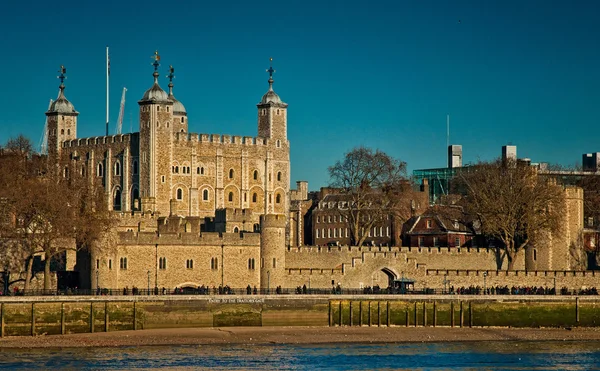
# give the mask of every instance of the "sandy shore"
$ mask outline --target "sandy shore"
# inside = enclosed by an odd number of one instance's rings
[[[0,348],[57,348],[80,347],[105,347],[162,345],[259,344],[307,344],[330,343],[388,343],[423,342],[489,341],[579,340],[581,341],[600,340],[600,329],[592,328],[558,329],[519,329],[497,328],[448,328],[380,327],[230,327],[225,328],[198,328],[162,329],[100,333],[91,333],[27,337],[7,337],[0,340]]]

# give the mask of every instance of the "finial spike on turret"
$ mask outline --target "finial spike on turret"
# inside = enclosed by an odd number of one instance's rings
[[[65,73],[66,75],[66,69],[63,64],[62,66],[61,64],[59,71],[57,71],[61,74],[57,77],[60,79],[61,83],[62,86],[66,78]]]
[[[270,68],[265,72],[269,72],[269,81],[268,79],[269,86],[269,90],[272,90],[272,85],[274,81],[273,78],[273,73],[277,72],[273,69],[272,63],[273,59],[271,56],[270,61]]]

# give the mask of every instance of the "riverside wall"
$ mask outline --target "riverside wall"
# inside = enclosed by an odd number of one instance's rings
[[[528,327],[543,327],[600,326],[600,296],[508,296],[444,295],[240,295],[182,296],[136,296],[114,297],[91,296],[73,297],[0,297],[0,336],[48,335],[66,333],[136,330],[156,328],[249,326],[428,326],[469,327],[486,326]]]

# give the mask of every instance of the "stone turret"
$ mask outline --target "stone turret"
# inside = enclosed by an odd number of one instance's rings
[[[154,83],[144,94],[142,98],[138,103],[140,107],[140,129],[139,150],[140,154],[139,177],[140,196],[142,200],[142,211],[159,212],[164,215],[168,215],[170,210],[170,199],[172,198],[170,186],[171,182],[171,172],[170,168],[173,148],[172,126],[173,122],[173,102],[168,95],[158,84],[158,71],[160,56],[155,51],[154,74]]]
[[[271,65],[267,71],[271,75],[268,81],[269,85],[269,89],[263,96],[260,103],[257,104],[258,110],[258,135],[265,138],[270,138],[284,142],[287,142],[287,110],[288,104],[282,101],[280,97],[274,92],[273,87],[274,82],[273,77],[274,70]]]
[[[73,104],[67,100],[64,94],[65,87],[64,82],[66,71],[65,67],[61,65],[59,78],[61,83],[59,87],[59,93],[57,99],[51,103],[47,112],[45,113],[47,117],[47,141],[48,156],[57,160],[60,155],[62,143],[77,138],[77,118],[79,114],[74,108]]]

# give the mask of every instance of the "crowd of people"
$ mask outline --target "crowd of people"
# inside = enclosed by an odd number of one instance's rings
[[[449,294],[470,295],[549,295],[556,295],[556,291],[553,287],[551,288],[543,286],[514,286],[510,287],[506,286],[492,286],[488,287],[474,286],[454,288],[453,286],[450,287]],[[559,290],[561,295],[598,295],[598,291],[595,287],[571,291],[567,287],[563,287]]]

